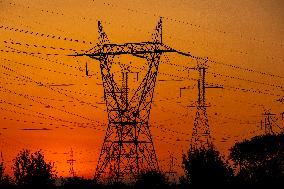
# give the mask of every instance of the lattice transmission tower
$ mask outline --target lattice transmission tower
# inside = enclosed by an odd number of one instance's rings
[[[278,128],[277,122],[276,124],[277,119],[276,118],[276,114],[271,112],[270,110],[265,110],[263,114],[263,119],[261,121],[261,129],[263,129],[266,135],[267,134],[273,134],[271,135],[275,134],[275,130],[274,130],[277,125]]]
[[[174,183],[176,183],[177,171],[175,170],[177,166],[176,163],[177,159],[178,158],[174,157],[173,152],[172,154],[169,150],[169,158],[170,160],[168,164],[168,168],[170,168],[164,173],[167,175],[168,175],[169,182],[170,181]]]
[[[194,107],[196,107],[196,112],[193,129],[191,143],[191,150],[195,151],[194,150],[202,148],[208,148],[212,143],[211,139],[209,126],[207,113],[206,108],[207,110],[208,105],[206,102],[206,88],[224,88],[221,86],[212,86],[206,85],[205,79],[207,66],[206,65],[207,59],[200,58],[199,60],[197,57],[197,68],[194,69],[198,70],[198,98],[196,102]]]
[[[69,171],[70,175],[73,177],[75,177],[74,164],[74,163],[76,160],[75,161],[74,156],[72,148],[71,147],[70,155],[70,159],[67,160],[67,164],[68,162],[70,166]]]
[[[98,181],[107,179],[108,182],[115,182],[136,179],[139,174],[144,171],[148,171],[152,170],[159,171],[158,163],[149,126],[149,119],[151,107],[161,55],[168,52],[175,52],[186,56],[190,56],[189,54],[180,52],[164,44],[162,40],[162,19],[160,19],[150,42],[115,44],[111,44],[99,20],[98,24],[99,36],[99,41],[97,45],[86,53],[73,55],[74,56],[87,56],[100,62],[100,66],[104,92],[104,99],[106,103],[108,116],[108,125],[97,166],[95,177]],[[121,81],[116,81],[114,77],[114,72],[111,68],[115,62],[114,58],[121,55],[131,55],[146,60],[147,64],[146,73],[144,77],[131,97],[129,94],[128,75],[127,69],[122,71],[122,77]]]

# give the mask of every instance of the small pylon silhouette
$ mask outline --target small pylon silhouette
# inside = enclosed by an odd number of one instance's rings
[[[68,162],[70,166],[69,172],[72,177],[75,177],[74,164],[74,163],[76,160],[75,161],[74,156],[72,148],[71,147],[70,155],[70,159],[67,160],[67,164]]]
[[[276,125],[276,114],[272,113],[271,114],[271,110],[265,110],[263,114],[264,117],[262,121],[261,119],[261,129],[263,129],[266,135],[267,134],[275,134],[274,130],[273,130]]]

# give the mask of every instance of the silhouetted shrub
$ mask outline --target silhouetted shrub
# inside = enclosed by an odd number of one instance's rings
[[[134,186],[136,187],[134,188],[153,189],[151,188],[156,189],[156,188],[158,189],[163,188],[163,189],[168,187],[168,181],[166,177],[162,173],[155,171],[147,171],[149,172],[145,172],[139,175],[137,180]]]
[[[101,188],[112,189],[126,189],[130,187],[128,186],[123,182],[121,181],[116,181],[118,182],[109,183],[105,186]]]
[[[94,188],[98,188],[99,186],[94,180],[82,178],[83,177],[68,177],[63,180],[63,188],[66,189],[85,189]]]
[[[268,185],[270,186],[284,184],[284,134],[277,135],[268,135],[256,136],[249,140],[245,140],[239,143],[236,143],[231,149],[230,157],[238,168],[238,172],[236,176],[236,182],[240,185]]]
[[[14,160],[14,164],[13,168],[16,184],[19,186],[27,188],[50,188],[53,184],[56,176],[51,162],[47,162],[44,160],[44,156],[42,152],[38,151],[34,153],[30,153],[30,151],[28,150],[22,150],[17,156]]]
[[[4,161],[2,156],[2,152],[1,155],[0,170],[0,188],[3,189],[9,189],[14,187],[12,178],[9,175],[5,174],[5,170]]]
[[[4,175],[4,164],[3,160],[1,160],[0,165],[0,181],[1,181]]]
[[[185,173],[185,177],[180,179],[182,185],[188,187],[186,186],[200,187],[209,186],[213,187],[218,186],[218,187],[223,186],[228,186],[233,176],[233,171],[230,167],[228,163],[221,157],[220,153],[212,146],[207,149],[203,148],[195,150],[189,150],[187,155],[183,154],[183,166]]]

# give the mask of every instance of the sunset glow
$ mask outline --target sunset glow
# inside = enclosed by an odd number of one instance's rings
[[[13,159],[21,149],[26,148],[32,151],[42,149],[47,159],[54,162],[59,176],[70,176],[68,163],[71,147],[74,152],[74,168],[76,175],[89,178],[93,178],[108,122],[106,107],[103,96],[103,88],[99,61],[86,57],[73,57],[68,55],[85,52],[95,46],[98,41],[97,21],[101,21],[111,43],[143,42],[150,41],[159,18],[163,17],[163,43],[177,50],[198,57],[208,57],[206,80],[208,86],[223,86],[223,89],[206,89],[206,100],[209,106],[207,110],[210,130],[214,145],[226,156],[234,143],[264,132],[260,124],[265,110],[271,110],[276,116],[278,125],[284,127],[281,114],[284,110],[284,56],[283,52],[284,30],[284,2],[279,0],[267,1],[263,0],[251,1],[227,1],[223,0],[213,1],[158,0],[152,1],[126,0],[116,1],[84,0],[80,1],[70,0],[1,0],[0,5],[0,140],[0,145],[7,173],[12,174],[11,168]],[[173,53],[162,55],[156,85],[150,117],[150,125],[160,169],[166,172],[169,168],[169,153],[173,154],[177,161],[175,170],[182,175],[181,160],[182,154],[189,149],[196,109],[192,106],[197,100],[197,85],[198,71],[190,69],[197,66],[196,59]],[[136,88],[141,80],[148,62],[124,54],[118,61],[132,66],[129,81],[130,88]],[[117,71],[117,80],[121,77],[120,66],[112,68]],[[86,63],[90,75],[86,77]],[[138,71],[141,77],[137,78]]]

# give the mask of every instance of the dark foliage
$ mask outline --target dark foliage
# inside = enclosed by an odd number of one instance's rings
[[[276,185],[284,185],[284,134],[280,134],[278,135],[268,135],[256,136],[249,140],[245,140],[242,142],[235,144],[231,150],[230,157],[234,162],[239,169],[238,173],[236,176],[236,182],[242,185],[267,185],[271,186]]]
[[[167,188],[168,184],[168,181],[166,177],[162,173],[155,171],[150,171],[143,173],[140,175],[139,175],[137,180],[134,186],[136,187],[134,188],[149,189],[162,189]]]
[[[103,189],[130,189],[130,187],[121,181],[116,181],[118,182],[109,183],[105,185],[102,186]]]
[[[181,185],[185,187],[206,187],[204,186],[217,187],[228,186],[233,176],[233,171],[230,167],[228,163],[224,161],[219,152],[212,146],[207,149],[202,148],[192,151],[190,150],[187,155],[183,154],[183,165],[185,173],[185,177],[180,179]]]
[[[14,164],[13,168],[16,184],[19,186],[29,188],[46,188],[52,186],[56,175],[53,169],[53,166],[51,162],[47,162],[44,160],[44,156],[42,152],[38,151],[34,153],[30,153],[30,151],[28,150],[22,150],[17,156],[14,160]]]
[[[94,180],[82,178],[83,177],[71,177],[63,179],[63,186],[60,188],[69,189],[86,189],[95,188],[99,188],[100,185],[95,182]]]
[[[53,169],[53,165],[49,162],[45,161],[44,156],[40,150],[32,154],[29,150],[22,150],[14,160],[14,169],[15,182],[8,176],[4,174],[4,164],[0,161],[0,189],[31,189],[35,188],[52,189],[88,189],[92,188],[97,189],[143,189],[162,189],[172,188],[172,189],[216,187],[221,188],[254,188],[254,186],[269,186],[271,187],[284,185],[284,133],[277,135],[269,135],[257,136],[249,140],[244,140],[243,142],[237,143],[231,148],[230,159],[234,162],[235,166],[236,176],[233,175],[233,170],[216,149],[212,146],[206,149],[190,150],[187,154],[183,154],[183,167],[185,172],[184,176],[180,178],[180,184],[171,184],[166,177],[162,173],[153,171],[145,172],[140,175],[134,185],[128,185],[121,182],[103,184],[99,184],[94,180],[87,179],[76,177],[62,179],[60,186],[55,186],[54,182],[56,176]]]
[[[9,175],[5,175],[4,172],[5,170],[3,158],[2,159],[0,163],[0,188],[11,188],[12,186],[12,180],[10,176]]]
[[[0,163],[0,182],[4,176],[4,163],[2,160]]]

